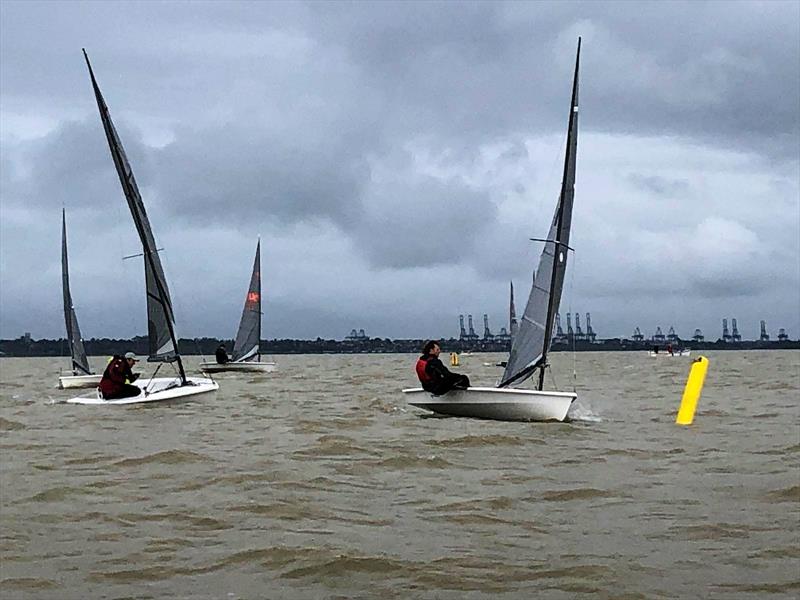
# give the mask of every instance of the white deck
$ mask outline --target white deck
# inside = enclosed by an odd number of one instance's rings
[[[215,393],[220,386],[210,379],[195,377],[186,377],[190,385],[181,386],[179,378],[173,377],[169,378],[161,378],[138,380],[132,384],[143,389],[139,396],[112,400],[104,400],[98,392],[91,395],[72,398],[65,402],[72,404],[95,405],[124,405],[164,401],[189,399],[202,394]]]
[[[465,390],[453,390],[442,396],[435,396],[420,388],[404,389],[403,393],[407,395],[409,404],[443,415],[489,419],[507,421],[565,421],[572,402],[577,398],[577,394],[570,392],[543,391],[519,389],[475,387],[471,387]]]

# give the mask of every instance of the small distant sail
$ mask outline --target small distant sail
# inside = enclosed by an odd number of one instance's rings
[[[499,387],[505,387],[513,383],[519,384],[527,379],[537,367],[544,364],[551,342],[555,316],[559,308],[566,268],[573,206],[577,148],[578,118],[578,82],[580,47],[579,38],[570,110],[564,170],[560,195],[539,262],[534,282],[517,333],[514,338],[508,362]]]
[[[98,108],[114,163],[143,248],[145,272],[148,321],[149,361],[180,361],[177,351],[173,311],[169,292],[151,226],[133,173],[120,139],[111,119],[109,111],[95,78],[88,56],[84,52]]]
[[[510,281],[510,294],[509,317],[509,329],[512,345],[514,339],[516,336],[518,328],[518,323],[516,315],[514,296],[514,292],[513,281]]]
[[[65,212],[62,208],[62,285],[65,320],[67,337],[70,347],[72,362],[72,369],[74,373],[91,374],[79,327],[77,317],[72,303],[69,280],[67,242]]]
[[[260,240],[257,246],[253,269],[241,319],[232,354],[233,362],[241,362],[257,358],[260,353],[261,319],[261,285],[260,262]]]

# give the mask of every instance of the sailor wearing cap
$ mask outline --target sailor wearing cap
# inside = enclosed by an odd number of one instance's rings
[[[127,382],[134,382],[140,375],[132,373],[132,367],[139,360],[134,352],[128,352],[123,356],[115,355],[108,364],[104,372],[99,385],[99,389],[104,399],[109,400],[138,396],[143,391],[138,387]]]

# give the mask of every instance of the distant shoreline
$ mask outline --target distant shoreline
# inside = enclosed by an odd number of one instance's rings
[[[289,339],[261,340],[261,353],[267,355],[292,354],[352,354],[375,353],[418,353],[425,340],[419,339],[364,338],[352,340],[327,340],[318,338],[314,340],[301,340]],[[13,340],[0,340],[0,355],[10,357],[32,357],[69,356],[69,345],[65,339],[35,339],[21,337]],[[666,351],[667,342],[637,341],[616,338],[596,341],[592,343],[583,340],[572,342],[552,344],[552,352],[567,351],[585,352],[590,351],[639,351],[651,350],[657,344],[661,351]],[[672,342],[673,348],[688,348],[692,350],[756,350],[800,349],[800,340],[772,341],[747,340],[733,343],[719,340],[714,342],[702,342],[684,341]],[[105,356],[131,351],[144,356],[148,355],[148,341],[146,337],[138,336],[131,339],[94,339],[84,340],[85,349],[90,356]],[[455,339],[441,340],[443,352],[507,353],[510,349],[509,341],[484,340],[470,341]],[[230,353],[234,341],[211,338],[182,339],[178,343],[182,355],[212,356],[220,343],[224,343]]]

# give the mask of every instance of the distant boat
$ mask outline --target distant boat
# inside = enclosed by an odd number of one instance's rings
[[[145,379],[140,378],[133,383],[141,389],[139,396],[105,401],[98,392],[95,396],[72,398],[66,402],[77,404],[129,404],[184,399],[204,394],[216,392],[219,386],[213,380],[205,378],[187,377],[178,350],[171,299],[152,230],[130,165],[96,80],[84,49],[84,54],[101,118],[113,160],[142,245],[145,275],[148,319],[149,361],[161,363],[156,370],[156,374],[164,362],[173,364],[177,371],[177,376]]]
[[[275,362],[261,362],[260,346],[262,314],[261,307],[260,239],[256,251],[251,278],[232,354],[232,360],[226,363],[208,362],[201,363],[200,367],[202,371],[211,373],[222,372],[264,373],[274,371],[276,367]]]
[[[92,373],[84,347],[75,310],[72,303],[69,280],[67,241],[65,209],[62,209],[62,286],[64,310],[67,338],[70,347],[72,374],[59,376],[59,387],[64,389],[71,388],[78,388],[95,387],[100,383],[101,375]]]
[[[548,367],[547,356],[552,340],[555,318],[559,308],[567,259],[573,205],[577,147],[578,119],[578,79],[581,41],[579,37],[572,91],[562,185],[554,217],[540,259],[526,307],[514,337],[510,354],[501,380],[496,388],[473,387],[463,390],[453,390],[442,396],[435,396],[419,388],[402,390],[408,395],[410,404],[436,413],[455,416],[514,421],[564,421],[577,394],[572,392],[543,391],[545,371]],[[521,384],[539,369],[537,390],[531,390],[508,387]]]
[[[668,347],[662,348],[655,346],[653,349],[648,351],[648,356],[656,358],[661,357],[677,357],[690,356],[692,350],[688,349],[680,349]]]

